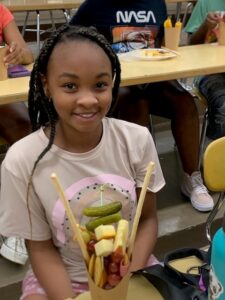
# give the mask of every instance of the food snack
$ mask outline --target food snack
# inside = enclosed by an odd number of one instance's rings
[[[87,221],[87,215],[83,220],[85,224],[78,224],[64,193],[56,174],[52,173],[51,178],[62,201],[72,229],[74,236],[80,247],[87,269],[87,275],[90,291],[82,295],[88,296],[84,299],[101,300],[123,300],[127,299],[127,294],[130,275],[130,263],[139,221],[145,197],[155,163],[150,162],[148,166],[139,198],[135,216],[133,222],[132,228],[129,228],[129,222],[120,216],[119,221],[111,218],[112,224],[100,224],[90,231],[87,228],[86,224],[92,219],[96,219],[96,216],[92,216]],[[104,207],[100,209],[101,213],[106,209],[107,213],[103,216],[97,218],[109,217],[115,214],[119,214],[122,206],[112,201],[112,206],[121,207],[116,213],[107,207]],[[100,193],[101,207],[105,205],[104,204],[102,193]],[[88,214],[92,211],[97,209],[89,207]],[[87,214],[87,209],[82,212]],[[104,188],[99,190],[103,192]]]
[[[129,223],[126,219],[121,219],[120,211],[122,207],[121,203],[117,201],[97,207],[88,207],[83,210],[83,215],[91,217],[85,225],[86,235],[93,236],[89,241],[85,240],[87,249],[90,256],[90,260],[88,266],[88,270],[89,274],[97,286],[101,288],[110,289],[116,286],[127,273],[129,266],[129,261],[127,253],[127,246],[129,230]]]
[[[165,56],[169,54],[169,52],[162,49],[147,49],[145,50],[144,51],[144,56],[148,57],[148,56],[152,57],[157,56]]]

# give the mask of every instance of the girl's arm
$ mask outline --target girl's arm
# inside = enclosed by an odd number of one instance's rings
[[[52,240],[42,241],[35,241],[27,240],[26,244],[29,255],[30,260],[33,271],[39,282],[44,289],[47,295],[49,300],[62,300],[70,297],[74,297],[70,278],[66,270],[62,260],[57,250],[53,244]]]
[[[12,20],[3,30],[4,41],[8,44],[8,49],[7,54],[5,58],[5,63],[12,64],[29,64],[33,62],[33,56],[32,52],[28,47],[21,34],[14,20]]]
[[[147,192],[146,195],[139,224],[137,233],[135,241],[134,249],[132,257],[132,261],[131,270],[134,271],[146,267],[147,262],[151,255],[153,251],[156,242],[158,229],[158,225],[156,205],[156,198],[155,194],[151,192]],[[137,189],[137,195],[139,198],[140,189]]]

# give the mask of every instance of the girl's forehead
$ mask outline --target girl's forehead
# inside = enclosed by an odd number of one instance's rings
[[[80,67],[83,68],[83,67],[88,68],[88,64],[91,66],[95,66],[96,69],[108,70],[108,72],[112,72],[112,65],[111,61],[109,57],[101,47],[97,43],[87,40],[83,40],[77,39],[75,40],[68,40],[58,43],[54,48],[50,56],[48,64],[47,69],[51,68],[71,68],[75,66],[79,69]]]
[[[69,40],[62,41],[55,45],[55,46],[50,56],[50,59],[57,56],[60,57],[64,56],[65,59],[68,56],[74,56],[76,55],[78,57],[86,55],[91,57],[92,56],[101,58],[101,57],[111,62],[109,57],[100,45],[93,41],[88,39],[73,39]]]

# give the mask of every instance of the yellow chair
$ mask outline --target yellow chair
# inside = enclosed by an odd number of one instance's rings
[[[206,234],[209,241],[211,242],[211,235],[210,231],[212,222],[222,205],[224,201],[225,197],[225,136],[216,140],[209,144],[205,151],[203,161],[203,172],[205,183],[209,190],[215,192],[219,192],[219,197],[213,209],[209,215],[206,224]]]

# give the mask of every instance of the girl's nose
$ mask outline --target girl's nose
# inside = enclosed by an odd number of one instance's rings
[[[94,93],[90,92],[86,92],[88,91],[84,92],[83,92],[78,95],[77,104],[80,105],[87,107],[92,106],[93,106],[93,105],[98,103],[98,99],[96,97]]]

